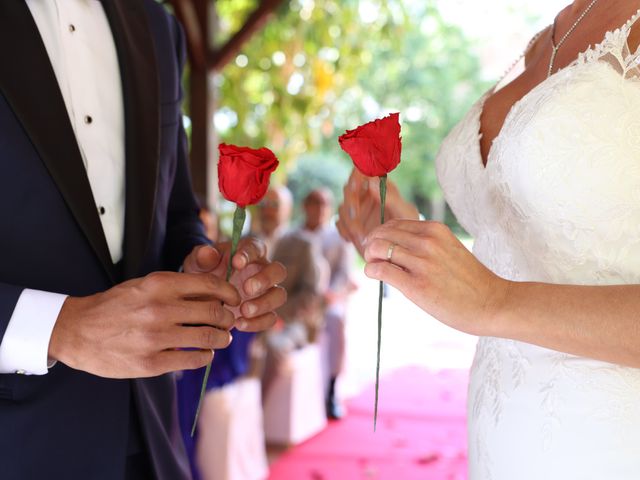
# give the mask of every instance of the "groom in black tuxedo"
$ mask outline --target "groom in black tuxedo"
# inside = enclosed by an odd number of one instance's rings
[[[60,479],[187,479],[189,472],[178,428],[172,371],[203,366],[211,360],[211,349],[226,347],[235,320],[222,304],[241,305],[244,328],[258,331],[272,325],[274,310],[284,302],[284,293],[275,285],[284,279],[284,267],[264,261],[264,247],[247,241],[234,261],[237,268],[252,266],[239,290],[222,280],[224,245],[217,250],[207,246],[190,183],[185,135],[181,122],[181,70],[184,60],[184,38],[176,21],[154,0],[1,0],[0,11],[0,317],[0,476],[3,480]]]

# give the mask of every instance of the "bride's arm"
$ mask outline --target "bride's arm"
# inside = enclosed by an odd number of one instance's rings
[[[502,332],[502,336],[581,356],[593,358],[619,364],[640,368],[640,285],[592,286],[558,285],[539,283],[521,283],[509,282],[507,293],[493,320],[496,331]]]
[[[497,276],[478,261],[456,238],[446,226],[435,222],[393,221],[374,230],[366,240],[365,257],[367,264],[365,271],[369,277],[384,281],[397,288],[418,306],[444,323],[464,332],[476,335],[509,338],[572,354],[640,368],[640,285],[600,286],[580,286],[508,281]],[[391,262],[387,261],[390,245],[394,245]]]

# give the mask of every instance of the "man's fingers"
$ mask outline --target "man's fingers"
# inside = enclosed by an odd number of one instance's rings
[[[255,318],[267,313],[274,311],[283,305],[286,301],[287,297],[287,293],[285,289],[281,287],[273,287],[261,296],[248,301],[242,304],[240,308],[241,314],[246,318]]]
[[[193,348],[206,350],[227,348],[232,340],[232,336],[229,331],[216,328],[209,326],[193,326],[185,325],[183,326],[177,326],[169,330],[166,336],[163,340],[163,345],[164,349],[195,349]]]
[[[283,282],[287,276],[287,269],[279,262],[273,262],[265,266],[257,273],[245,281],[243,285],[243,289],[246,295],[253,297],[260,296],[276,285]]]
[[[176,298],[199,299],[218,299],[229,305],[237,306],[240,302],[240,296],[236,288],[229,283],[218,278],[212,274],[207,274],[160,272],[150,274],[143,279],[142,287],[164,298],[171,297]]]
[[[188,255],[183,264],[183,271],[186,273],[204,273],[213,271],[218,265],[222,259],[222,255],[214,248],[208,245],[199,245],[193,249],[190,255]]]
[[[236,323],[236,327],[239,331],[248,332],[258,332],[266,330],[272,327],[275,323],[277,319],[277,315],[273,312],[270,312],[260,316],[248,319],[243,317],[238,319]]]
[[[185,370],[191,370],[203,367],[209,364],[213,359],[213,351],[209,349],[201,350],[169,350],[161,352],[152,359],[149,363],[150,376],[155,376],[170,372]]]
[[[254,238],[246,238],[241,240],[236,253],[232,261],[233,263],[233,267],[240,270],[252,263],[261,262],[265,262],[267,253],[266,245],[261,240]]]
[[[172,323],[175,325],[207,325],[221,329],[228,330],[234,325],[234,315],[230,310],[224,307],[220,301],[204,300],[183,300],[172,308],[176,309],[172,313]]]

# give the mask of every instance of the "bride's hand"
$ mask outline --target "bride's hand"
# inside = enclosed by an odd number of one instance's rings
[[[380,207],[379,178],[366,177],[354,169],[344,189],[344,199],[342,204],[339,208],[339,219],[336,224],[339,231],[345,240],[352,242],[361,254],[365,254],[363,242],[366,236],[376,227],[380,225]],[[404,200],[395,184],[387,180],[387,192],[385,208],[385,215],[387,219],[412,219],[416,221],[419,217],[419,213],[414,205]]]
[[[365,258],[367,262],[364,273],[371,278],[383,281],[395,287],[422,309],[447,325],[470,334],[486,336],[496,336],[496,315],[506,297],[510,282],[497,276],[476,259],[445,225],[436,222],[393,220],[375,229],[366,239]]]

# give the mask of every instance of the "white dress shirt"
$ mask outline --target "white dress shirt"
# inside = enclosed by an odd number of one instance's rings
[[[80,149],[113,263],[117,263],[122,257],[125,203],[125,180],[124,111],[120,72],[115,44],[106,15],[99,0],[26,0],[47,50]],[[48,370],[47,354],[52,330],[67,295],[25,289],[20,296],[0,345],[0,373],[45,374]]]

